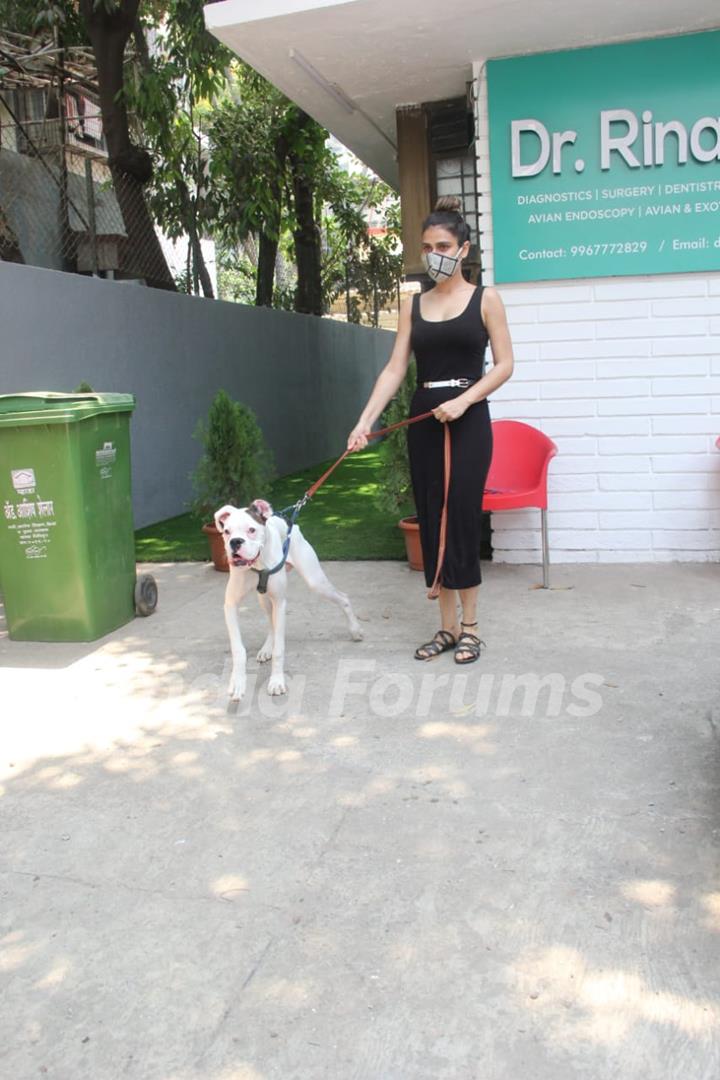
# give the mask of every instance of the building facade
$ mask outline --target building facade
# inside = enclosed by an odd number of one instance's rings
[[[406,277],[421,281],[419,226],[439,194],[459,194],[472,230],[471,273],[499,291],[506,305],[516,358],[514,376],[489,398],[492,417],[523,420],[545,431],[559,447],[550,469],[548,519],[551,556],[554,562],[710,561],[720,558],[720,274],[720,20],[708,0],[690,0],[679,20],[677,5],[665,1],[605,10],[582,0],[570,6],[549,0],[497,6],[488,0],[381,4],[376,0],[273,0],[260,9],[244,0],[222,0],[206,7],[206,23],[215,34],[331,131],[401,193]],[[493,514],[493,558],[508,562],[538,562],[541,552],[537,510]]]

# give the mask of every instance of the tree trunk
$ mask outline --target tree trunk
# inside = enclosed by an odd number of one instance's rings
[[[265,232],[261,232],[259,238],[259,246],[256,285],[256,297],[255,302],[257,306],[272,306],[273,299],[275,266],[279,242],[266,234]]]
[[[122,95],[124,84],[123,66],[125,47],[135,25],[140,0],[120,0],[110,13],[102,4],[96,6],[94,0],[80,0],[80,9],[95,55],[102,120],[116,196],[124,221],[127,238],[121,245],[121,264],[124,270],[144,277],[151,286],[174,290],[175,286],[144,199],[143,186],[152,176],[152,162],[147,152],[133,144],[130,137],[127,112]]]
[[[294,240],[298,277],[295,307],[297,312],[322,316],[323,310],[320,232],[315,218],[314,201],[314,187],[302,160],[296,152],[290,152],[290,159],[297,226],[294,232]],[[299,109],[298,130],[312,126],[315,121]]]
[[[194,265],[195,271],[198,276],[200,285],[202,287],[203,295],[207,298],[214,298],[214,292],[211,277],[206,265],[199,235],[193,223],[191,223],[190,239],[192,244]]]
[[[189,240],[189,249],[192,253],[192,266],[193,280],[198,279],[203,291],[203,295],[207,298],[214,298],[214,292],[211,279],[205,262],[195,218],[195,214],[189,189],[184,179],[180,178],[177,182]]]
[[[260,230],[259,238],[256,286],[256,306],[272,306],[274,297],[275,272],[282,220],[283,196],[283,183],[282,179],[288,152],[287,136],[281,132],[275,137],[274,150],[278,166],[277,171],[268,178],[268,184],[270,189],[272,213],[266,220],[266,227]]]
[[[294,232],[294,239],[298,276],[298,284],[295,305],[295,311],[321,316],[323,312],[321,269],[321,253],[319,232],[314,218],[313,191],[311,184],[301,176],[294,174],[293,181],[296,214],[298,225]]]

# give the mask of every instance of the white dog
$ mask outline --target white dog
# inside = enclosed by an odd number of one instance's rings
[[[338,605],[347,617],[352,641],[362,640],[362,631],[347,596],[335,588],[324,573],[314,550],[296,523],[292,529],[286,563],[269,575],[261,573],[273,569],[283,562],[283,545],[290,527],[283,518],[274,514],[268,502],[257,498],[249,507],[239,509],[227,504],[215,513],[216,528],[222,533],[230,567],[230,574],[225,596],[224,613],[230,640],[233,663],[229,692],[231,700],[240,700],[246,689],[246,652],[240,631],[238,607],[249,590],[257,587],[258,598],[270,621],[270,630],[257,656],[259,662],[273,661],[267,689],[272,696],[287,693],[284,671],[287,575],[287,569],[294,566],[311,589]]]

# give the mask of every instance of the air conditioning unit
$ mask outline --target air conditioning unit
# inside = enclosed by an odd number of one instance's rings
[[[459,156],[465,153],[475,140],[473,113],[468,107],[467,96],[427,103],[424,107],[428,116],[431,153],[436,157],[451,156]]]

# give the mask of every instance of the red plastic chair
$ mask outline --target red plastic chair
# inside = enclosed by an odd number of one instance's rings
[[[498,511],[537,506],[541,511],[543,562],[543,588],[549,588],[549,557],[547,527],[547,475],[549,462],[558,452],[556,444],[544,433],[528,424],[512,420],[498,420],[492,422],[493,442],[493,454],[483,497],[483,511]]]

